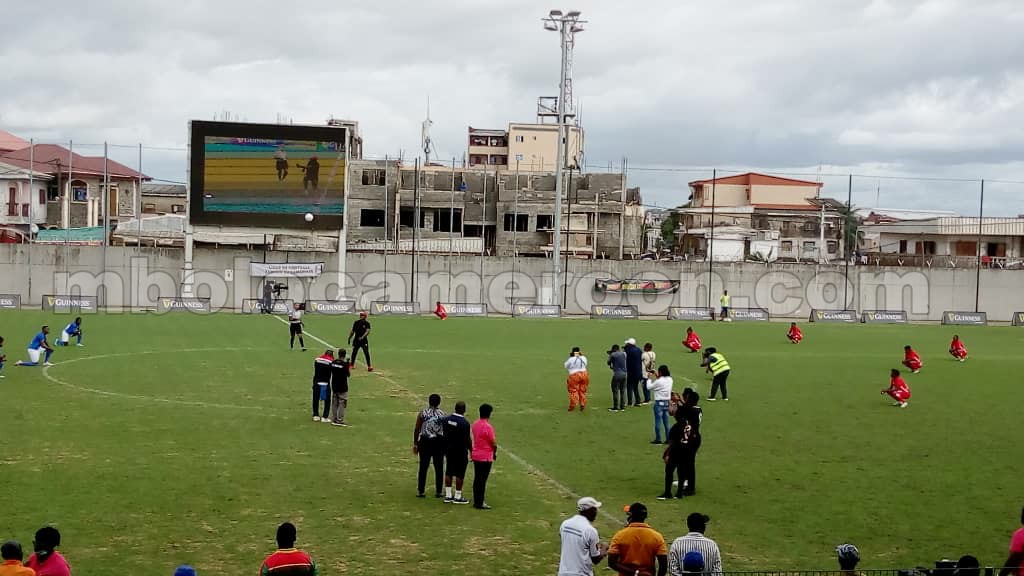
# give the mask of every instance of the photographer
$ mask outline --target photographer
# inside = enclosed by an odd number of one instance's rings
[[[267,279],[263,285],[262,312],[264,314],[268,314],[272,313],[273,305],[273,294],[277,288],[273,280]]]
[[[569,358],[564,362],[564,366],[568,373],[567,382],[569,401],[568,411],[574,411],[577,404],[579,404],[581,412],[585,409],[589,384],[589,376],[587,371],[588,361],[586,357],[581,352],[579,347],[574,347],[571,351]]]

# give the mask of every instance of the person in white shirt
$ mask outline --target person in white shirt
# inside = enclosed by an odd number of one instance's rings
[[[710,518],[706,515],[694,512],[687,517],[687,526],[690,533],[676,539],[671,545],[669,553],[669,573],[673,576],[682,576],[687,573],[684,567],[684,557],[691,552],[698,552],[703,557],[704,565],[703,573],[712,576],[721,576],[723,572],[720,551],[716,542],[704,536]]]
[[[653,350],[653,345],[649,342],[644,345],[641,359],[645,378],[643,383],[645,387],[649,381],[649,377],[652,372],[656,372],[656,358],[657,358],[656,354]]]
[[[600,563],[607,553],[607,547],[599,541],[599,534],[593,525],[602,503],[591,497],[583,497],[578,500],[577,507],[577,514],[564,521],[561,525],[559,531],[561,542],[561,552],[558,576],[594,576],[594,566]]]
[[[646,385],[647,389],[651,391],[653,399],[654,429],[655,437],[651,444],[662,444],[661,435],[661,429],[664,428],[666,444],[668,440],[669,422],[669,406],[672,394],[673,380],[667,366],[661,364],[656,373],[649,373]]]
[[[585,409],[587,401],[587,394],[589,386],[589,376],[587,370],[588,360],[581,352],[579,347],[574,347],[571,352],[570,357],[565,361],[564,366],[568,373],[567,384],[569,399],[569,404],[568,411],[574,411],[578,402],[581,412]]]

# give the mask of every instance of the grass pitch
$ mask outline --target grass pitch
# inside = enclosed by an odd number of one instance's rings
[[[911,566],[972,552],[986,565],[1000,564],[1021,503],[1020,451],[1024,330],[1009,328],[805,324],[803,344],[788,344],[784,324],[694,323],[705,342],[725,353],[733,366],[729,404],[704,402],[704,444],[698,459],[698,496],[681,501],[656,502],[662,481],[661,448],[653,445],[650,407],[612,415],[604,350],[628,337],[654,344],[660,362],[671,366],[678,390],[694,381],[706,398],[709,380],[679,345],[685,324],[652,321],[372,318],[376,374],[359,371],[352,382],[347,430],[310,422],[311,361],[325,346],[307,336],[308,353],[287,350],[287,326],[266,316],[100,315],[85,318],[86,348],[58,348],[52,369],[13,367],[41,323],[59,332],[69,317],[26,311],[0,315],[9,363],[0,386],[4,408],[0,470],[6,498],[0,536],[29,544],[35,528],[52,523],[64,534],[64,551],[78,574],[169,574],[178,563],[193,563],[203,575],[252,573],[273,546],[274,527],[286,519],[298,524],[300,545],[316,557],[323,573],[553,574],[558,565],[558,524],[574,510],[571,493],[595,496],[606,504],[597,526],[605,541],[616,531],[622,506],[638,499],[651,507],[650,523],[670,540],[685,533],[685,515],[696,510],[712,516],[708,534],[722,546],[726,570],[833,568],[833,546],[850,540],[860,547],[865,568]],[[415,414],[429,393],[440,392],[446,412],[458,398],[469,402],[471,417],[481,402],[491,402],[500,450],[488,491],[489,513],[415,497],[416,460],[410,451]],[[562,361],[574,344],[591,357],[591,399],[587,413],[567,413]],[[907,379],[914,392],[910,407],[900,411],[879,395],[908,342],[922,353],[926,367]],[[343,346],[352,318],[309,316],[305,329],[335,347]],[[967,363],[953,362],[945,348],[956,330],[972,353]]]

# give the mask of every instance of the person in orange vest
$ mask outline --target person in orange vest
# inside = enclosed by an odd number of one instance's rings
[[[569,398],[569,404],[568,411],[574,411],[577,404],[579,404],[581,413],[585,408],[587,400],[587,393],[589,386],[589,375],[587,370],[588,362],[587,358],[581,352],[579,347],[574,347],[571,352],[570,357],[565,361],[564,366],[568,373],[567,382],[567,386]]]
[[[803,338],[802,332],[795,322],[792,322],[786,337],[794,344],[797,344],[801,342]]]
[[[436,307],[434,313],[439,319],[444,320],[448,317],[447,311],[440,301],[436,301]]]

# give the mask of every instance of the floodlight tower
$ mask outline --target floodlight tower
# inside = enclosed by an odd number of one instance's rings
[[[554,218],[554,231],[552,257],[553,281],[549,304],[556,304],[556,289],[560,285],[561,271],[561,221],[562,217],[563,173],[567,153],[568,139],[566,120],[567,113],[572,113],[572,56],[575,34],[583,31],[582,25],[586,22],[580,19],[580,12],[575,10],[564,13],[559,10],[551,10],[546,18],[542,19],[546,30],[560,33],[561,58],[559,94],[557,105],[558,143],[556,162],[556,180]]]

